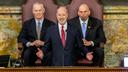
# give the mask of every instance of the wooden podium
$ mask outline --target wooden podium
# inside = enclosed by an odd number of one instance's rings
[[[68,66],[70,67],[31,67],[17,68],[0,68],[0,72],[128,72],[128,69],[126,68],[105,68],[91,67],[92,68],[84,67],[74,67]]]
[[[10,66],[10,55],[0,55],[0,67],[6,67]]]

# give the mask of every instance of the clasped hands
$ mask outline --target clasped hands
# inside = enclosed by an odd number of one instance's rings
[[[30,43],[30,46],[34,46],[39,47],[44,45],[44,42],[40,40],[35,40],[35,41]]]

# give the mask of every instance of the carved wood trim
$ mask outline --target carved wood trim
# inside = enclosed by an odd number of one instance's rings
[[[30,67],[26,68],[2,68],[1,67],[0,72],[125,72],[123,71],[127,72],[128,70],[127,68],[98,68],[94,67],[96,68],[81,67],[36,67],[28,68]]]

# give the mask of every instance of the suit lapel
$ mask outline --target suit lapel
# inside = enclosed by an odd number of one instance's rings
[[[86,33],[86,39],[88,37],[89,33],[92,23],[89,17],[87,28]]]
[[[33,26],[31,26],[33,34],[37,40],[37,34],[36,27],[36,23],[34,19],[33,19],[31,23],[33,23],[31,25]]]
[[[41,31],[40,38],[41,40],[46,29],[47,24],[45,18],[42,24]]]
[[[67,24],[67,29],[66,33],[67,31],[66,42],[66,47],[64,48],[68,48],[67,47],[69,43],[68,43],[71,38],[72,38],[72,34],[71,36],[72,32],[71,34],[72,30],[70,24]]]
[[[74,22],[76,28],[77,28],[80,33],[79,33],[81,38],[83,38],[82,30],[80,22],[79,17],[76,17],[75,22],[74,20],[75,24]]]
[[[82,29],[81,26],[80,21],[78,16],[76,19],[75,25],[76,23],[76,26],[80,32],[81,35],[79,36],[82,36],[83,39]]]
[[[63,47],[60,34],[59,31],[59,29],[58,24],[55,29],[57,29],[54,31],[57,31],[53,33],[55,33],[55,36],[61,44],[62,48]]]

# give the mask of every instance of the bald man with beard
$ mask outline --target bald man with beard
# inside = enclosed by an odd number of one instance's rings
[[[103,25],[102,21],[97,19],[93,17],[90,17],[91,12],[90,11],[89,6],[88,8],[87,4],[81,4],[78,9],[78,13],[77,11],[78,16],[69,20],[69,23],[72,23],[75,28],[79,31],[80,31],[80,35],[82,40],[83,40],[83,45],[91,52],[93,52],[93,66],[103,66],[104,54],[104,50],[105,49],[101,48],[101,45],[103,48],[102,44],[106,42],[105,34],[104,33],[103,29]],[[78,51],[78,57],[85,58],[84,57],[84,56],[82,57],[83,53],[81,52],[79,53]]]

